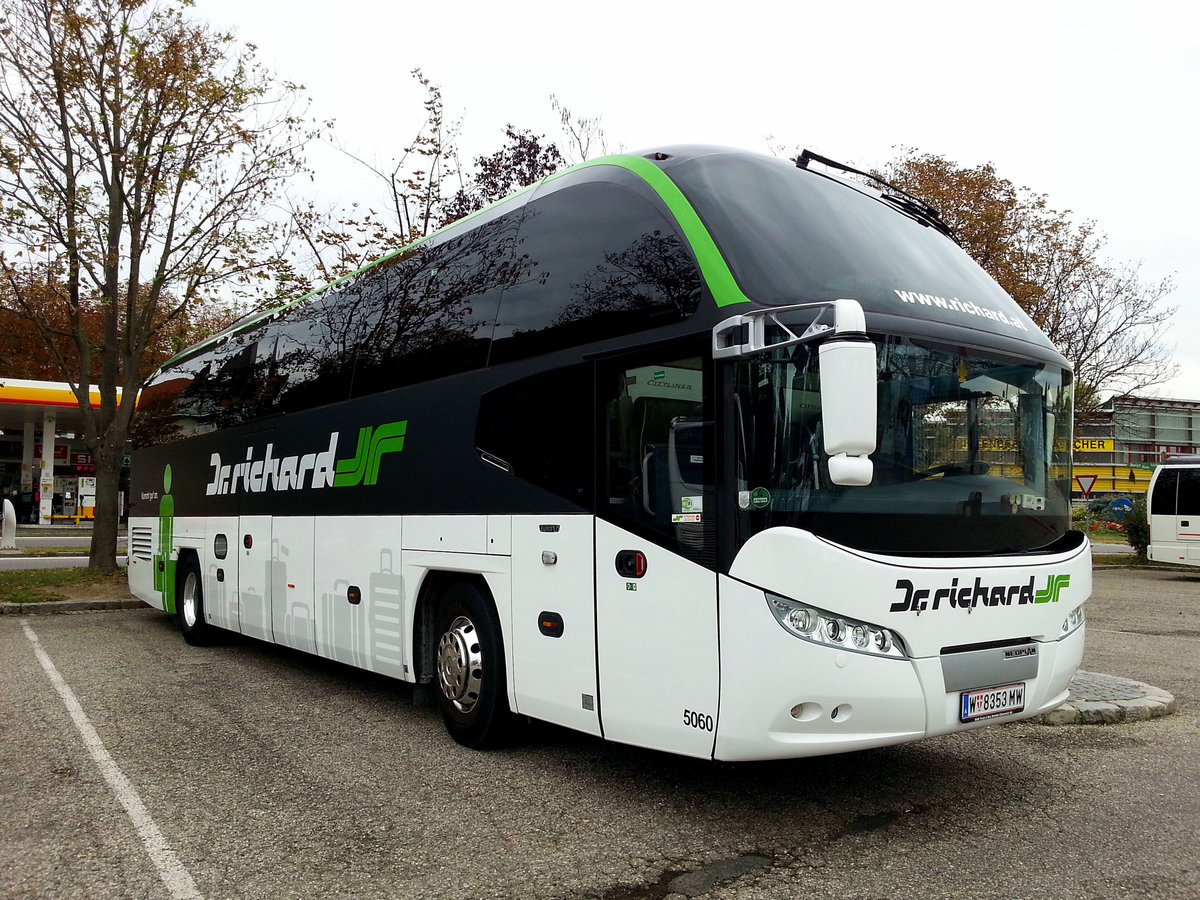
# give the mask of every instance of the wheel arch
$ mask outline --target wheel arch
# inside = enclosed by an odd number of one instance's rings
[[[435,678],[436,635],[434,626],[439,602],[451,585],[461,582],[469,583],[480,589],[492,606],[501,624],[502,635],[505,630],[495,594],[484,575],[458,571],[431,569],[426,571],[418,590],[412,621],[414,678],[419,685],[433,682]]]
[[[203,570],[198,550],[190,547],[179,547],[176,551],[172,605],[177,612],[187,570],[193,564],[203,591]]]

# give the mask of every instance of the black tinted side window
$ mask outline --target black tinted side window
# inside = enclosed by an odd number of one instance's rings
[[[287,308],[272,325],[275,337],[274,360],[275,376],[278,380],[275,396],[275,412],[290,412],[302,410],[346,399],[349,395],[354,366],[353,348],[347,346],[346,308],[340,307],[331,295],[324,295]]]
[[[154,446],[182,438],[211,428],[199,428],[195,417],[188,414],[188,408],[183,401],[183,396],[199,374],[211,370],[212,359],[205,354],[187,360],[157,374],[141,392],[132,425],[130,437],[135,448]]]
[[[513,257],[517,225],[515,212],[478,226],[462,234],[419,247],[396,264],[370,272],[350,303],[353,314],[346,316],[349,340],[357,355],[351,395],[357,396],[485,366],[500,292],[523,276]]]
[[[502,300],[492,350],[492,364],[682,321],[696,312],[702,288],[698,269],[690,250],[668,219],[647,200],[627,188],[605,182],[570,186],[528,204],[516,248],[523,276],[506,289]]]
[[[1177,515],[1183,516],[1185,515],[1200,516],[1200,469],[1180,469],[1178,474],[1179,478],[1177,509]]]
[[[590,509],[593,501],[593,480],[592,433],[594,429],[592,370],[591,364],[581,364],[536,375],[488,392],[481,400],[476,439],[478,448],[494,458],[494,463],[506,466],[514,476],[543,488],[577,505]]]
[[[266,320],[233,336],[212,350],[197,357],[191,380],[180,392],[174,406],[177,416],[190,420],[192,432],[198,433],[235,426],[266,414],[270,411],[279,383],[274,364],[275,336]]]
[[[1159,473],[1151,500],[1150,514],[1155,515],[1175,515],[1176,507],[1176,494],[1179,481],[1180,470],[1174,469],[1164,469]]]

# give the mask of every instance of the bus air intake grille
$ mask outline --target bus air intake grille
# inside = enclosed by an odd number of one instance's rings
[[[131,552],[134,557],[141,560],[148,561],[152,560],[152,532],[150,528],[142,527],[134,527],[131,531],[130,538]]]

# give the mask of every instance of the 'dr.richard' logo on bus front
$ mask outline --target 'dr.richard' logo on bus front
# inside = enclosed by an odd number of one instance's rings
[[[1045,587],[1035,591],[1035,576],[1030,576],[1027,582],[1012,584],[985,584],[981,577],[976,577],[973,582],[960,585],[957,577],[952,578],[950,584],[938,588],[918,587],[909,579],[901,579],[896,582],[896,589],[904,592],[904,597],[891,604],[890,611],[895,613],[912,612],[919,614],[927,610],[938,610],[944,602],[948,607],[969,610],[978,606],[991,607],[1059,602],[1061,592],[1070,586],[1070,574],[1048,575]]]

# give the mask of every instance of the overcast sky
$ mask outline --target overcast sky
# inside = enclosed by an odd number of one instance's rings
[[[305,84],[315,118],[335,118],[339,140],[358,154],[384,163],[413,138],[423,119],[423,93],[408,72],[416,66],[441,87],[448,116],[462,121],[460,145],[464,161],[500,147],[506,122],[558,138],[558,123],[548,100],[552,91],[575,112],[601,118],[612,149],[634,150],[681,142],[718,143],[763,152],[773,145],[804,147],[863,168],[881,164],[901,145],[945,156],[967,167],[991,161],[1000,176],[1047,195],[1052,206],[1098,222],[1113,260],[1141,262],[1144,281],[1174,276],[1177,313],[1169,335],[1181,372],[1159,395],[1200,400],[1200,179],[1197,173],[1200,108],[1200,8],[1184,2],[916,2],[628,2],[613,0],[592,4],[533,2],[384,2],[377,0],[196,0],[195,13],[258,47],[259,59],[284,78]],[[362,168],[318,148],[309,157],[317,172],[312,190],[325,202],[378,204],[384,195]]]

